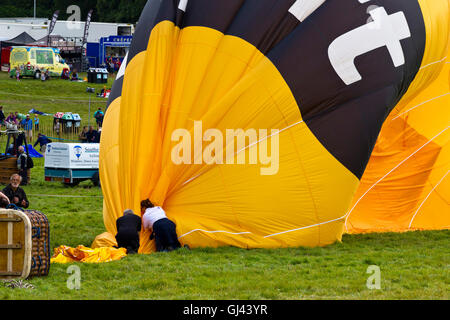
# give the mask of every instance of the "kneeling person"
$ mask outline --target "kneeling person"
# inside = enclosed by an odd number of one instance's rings
[[[119,248],[127,248],[127,254],[132,254],[137,253],[140,245],[139,234],[141,230],[141,218],[134,214],[133,210],[125,210],[123,216],[117,219],[116,223],[117,229],[117,233],[116,238]]]
[[[155,238],[157,251],[160,252],[171,251],[180,248],[181,246],[178,240],[176,232],[176,225],[172,221],[168,219],[164,211],[161,207],[155,207],[149,199],[141,201],[141,211],[143,215],[143,222],[145,230],[152,229],[152,235],[151,239]]]

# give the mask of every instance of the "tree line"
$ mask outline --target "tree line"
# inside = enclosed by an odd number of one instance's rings
[[[140,15],[147,1],[147,0],[58,0],[36,0],[37,7],[36,10],[36,16],[39,18],[46,18],[50,19],[56,10],[60,10],[59,20],[67,20],[73,13],[67,11],[68,7],[75,4],[81,8],[81,20],[85,21],[87,15],[90,9],[94,10],[92,21],[99,22],[128,23],[137,23]],[[34,5],[34,0],[1,0],[0,5],[0,18],[19,17],[33,17]]]

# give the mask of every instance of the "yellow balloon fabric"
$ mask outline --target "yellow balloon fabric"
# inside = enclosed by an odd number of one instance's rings
[[[404,107],[393,112],[385,124],[361,183],[346,222],[346,230],[350,233],[379,232],[397,232],[415,230],[433,230],[450,229],[450,151],[449,147],[450,133],[450,86],[449,82],[450,70],[450,51],[446,58],[438,60],[436,64],[443,68],[438,77],[432,84]],[[424,73],[430,64],[425,64],[421,72]]]
[[[105,247],[117,247],[118,245],[117,240],[116,242],[115,236],[108,232],[105,232],[97,236],[91,246],[93,249]]]
[[[109,247],[97,248],[93,249],[82,246],[80,246],[73,248],[66,246],[61,246],[54,249],[54,254],[51,259],[51,263],[55,263],[64,264],[76,262],[89,263],[104,263],[119,260],[127,256],[126,249],[124,248],[120,248],[118,249]]]
[[[223,1],[189,1],[183,6],[184,1],[149,2],[142,17],[126,62],[122,66],[105,116],[100,149],[100,173],[104,198],[104,220],[110,242],[116,231],[116,221],[126,208],[140,213],[140,201],[149,198],[155,204],[163,207],[169,218],[175,222],[180,243],[195,247],[237,246],[243,248],[267,248],[327,245],[341,239],[347,218],[347,228],[361,228],[354,225],[360,216],[363,224],[377,208],[370,204],[357,212],[350,212],[363,173],[383,122],[397,104],[386,124],[395,126],[386,135],[403,135],[407,123],[424,139],[433,140],[437,167],[445,167],[448,159],[437,151],[448,141],[441,137],[435,139],[429,125],[418,124],[420,119],[406,121],[405,109],[427,96],[426,89],[441,72],[444,63],[436,63],[448,48],[449,0],[401,0],[395,5],[383,2],[385,6],[374,9],[355,1],[316,0],[309,2],[286,0],[261,2],[229,0]],[[362,75],[362,81],[342,69],[331,57],[349,53],[338,43],[361,31],[372,33],[374,23],[362,19],[371,16],[375,19],[382,17],[409,26],[401,36],[404,56],[391,56],[381,47],[357,59],[355,65]],[[252,130],[268,130],[253,142],[248,136],[243,145],[217,143],[212,137],[225,136],[229,129],[237,131],[237,138],[243,138]],[[148,231],[142,230],[140,253],[150,253],[156,249]],[[443,122],[448,111],[436,104],[436,109],[427,113],[427,118]],[[190,141],[173,138],[179,128],[189,133]],[[155,10],[157,18],[152,26],[144,17]],[[442,170],[430,175],[432,183],[438,183]],[[176,156],[187,158],[191,163],[175,163]],[[364,182],[358,194],[364,193],[369,182]],[[271,157],[269,162],[262,158],[263,150]],[[376,173],[369,175],[368,181],[381,170],[375,163]],[[213,164],[205,161],[208,154],[213,156]],[[379,142],[374,156],[384,147]],[[330,21],[329,14],[342,11]],[[256,28],[250,24],[255,21],[261,24]],[[394,69],[392,59],[401,66]],[[352,28],[346,38],[340,36]]]
[[[420,70],[404,98],[396,107],[385,123],[346,220],[346,231],[350,233],[379,232],[399,232],[415,230],[438,230],[450,228],[450,182],[448,176],[450,172],[450,152],[449,148],[450,126],[450,48],[440,45],[433,45],[429,41]],[[421,5],[429,17],[443,17],[442,21],[430,19],[426,20],[428,24],[427,32],[442,38],[441,43],[449,42],[450,24],[447,17],[450,6],[449,2],[430,2],[422,1]],[[426,39],[432,39],[431,35]]]

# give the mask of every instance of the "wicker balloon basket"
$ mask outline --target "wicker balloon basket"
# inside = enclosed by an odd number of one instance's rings
[[[22,210],[0,209],[0,279],[27,278],[37,276],[44,276],[48,275],[50,267],[50,231],[49,222],[46,216],[41,212],[34,210]]]

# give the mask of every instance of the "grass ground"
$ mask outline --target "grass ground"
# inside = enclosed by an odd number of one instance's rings
[[[52,264],[49,277],[32,279],[28,281],[35,286],[35,290],[0,288],[0,300],[17,299],[203,299],[374,299],[449,299],[450,285],[450,231],[433,231],[396,234],[345,235],[342,242],[323,248],[297,248],[270,250],[246,250],[235,248],[180,250],[173,253],[129,256],[119,261],[98,265],[76,264],[81,269],[81,289],[69,290],[66,283],[70,276],[67,272],[68,265]],[[51,224],[51,248],[61,245],[90,245],[96,236],[104,231],[102,216],[102,191],[87,181],[74,188],[66,187],[58,182],[44,182],[43,159],[35,159],[31,185],[25,187],[32,207],[47,214]],[[4,105],[6,110],[25,110],[41,98],[68,97],[83,99],[86,85],[66,82],[61,80],[44,83],[27,80],[17,83],[0,74],[0,105]],[[368,278],[367,267],[377,265],[381,270],[381,290],[369,290],[365,284]],[[41,110],[47,112],[68,111],[66,103],[59,102],[42,104]],[[86,113],[86,105],[72,104],[69,111]],[[29,95],[30,97],[5,95],[1,92],[9,92]]]

